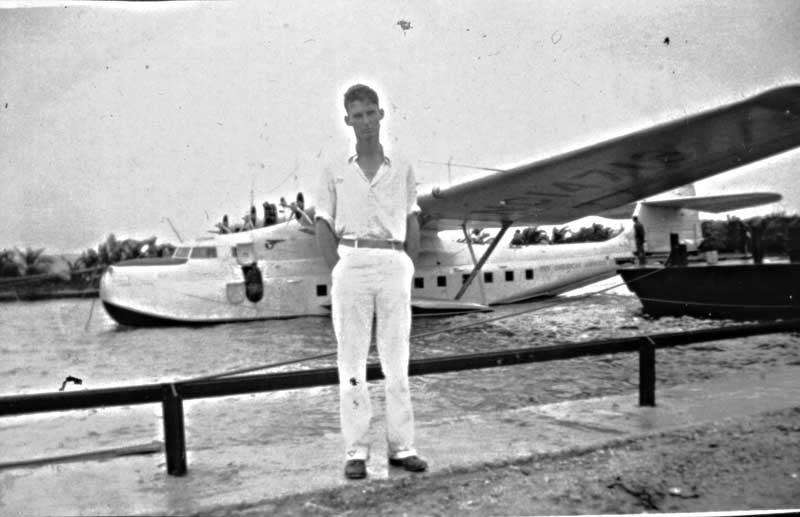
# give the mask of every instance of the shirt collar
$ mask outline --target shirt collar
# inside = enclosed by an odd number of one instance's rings
[[[354,154],[348,158],[348,164],[352,164],[355,163],[358,158],[358,154]],[[388,165],[386,166],[391,166],[391,161],[388,156],[384,153],[383,164]]]

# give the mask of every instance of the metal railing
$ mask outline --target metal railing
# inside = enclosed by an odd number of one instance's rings
[[[131,386],[71,392],[58,392],[0,397],[0,417],[44,412],[154,403],[162,403],[167,473],[176,476],[185,475],[187,471],[183,400],[314,387],[338,384],[338,375],[335,367],[311,370]],[[800,318],[778,322],[740,325],[719,328],[573,343],[490,352],[412,360],[409,366],[409,374],[413,376],[568,359],[588,356],[635,352],[639,353],[639,405],[655,406],[655,349],[740,337],[800,330]],[[367,380],[383,379],[379,363],[370,363],[367,367]]]

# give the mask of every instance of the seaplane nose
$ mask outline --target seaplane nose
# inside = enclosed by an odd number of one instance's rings
[[[102,297],[107,294],[112,275],[113,275],[113,266],[108,266],[102,274],[100,278],[99,287],[100,296]]]
[[[106,270],[101,278],[101,280],[105,279],[109,281],[120,279],[125,276],[120,272],[120,269],[118,267],[111,265]]]
[[[117,269],[113,266],[109,265],[105,270],[101,276],[100,280],[101,286],[105,283],[110,283],[116,275]]]
[[[102,275],[100,281],[100,287],[101,293],[105,293],[109,294],[111,288],[123,286],[129,284],[129,276],[122,272],[119,267],[109,266]]]

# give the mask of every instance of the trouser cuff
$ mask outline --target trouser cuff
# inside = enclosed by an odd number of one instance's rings
[[[369,459],[369,448],[364,446],[354,446],[346,449],[345,454],[345,460],[363,460],[365,461]]]
[[[416,449],[406,449],[401,451],[397,451],[389,454],[389,459],[402,459],[413,456],[417,455]]]

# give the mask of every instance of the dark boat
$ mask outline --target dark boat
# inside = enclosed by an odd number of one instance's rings
[[[693,264],[675,267],[647,266],[624,268],[618,270],[629,289],[637,295],[642,304],[644,312],[652,316],[675,315],[688,315],[702,317],[742,319],[800,318],[800,263],[769,263],[765,264],[739,263],[735,264]]]

